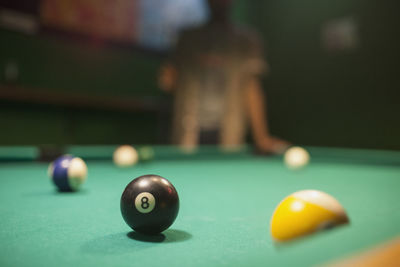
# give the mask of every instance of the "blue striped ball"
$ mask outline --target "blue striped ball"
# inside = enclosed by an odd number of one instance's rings
[[[81,158],[70,155],[63,155],[58,158],[49,165],[48,172],[49,175],[56,187],[62,192],[77,191],[86,179],[87,175],[87,167],[85,163]]]

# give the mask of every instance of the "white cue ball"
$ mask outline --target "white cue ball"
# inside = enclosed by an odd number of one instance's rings
[[[137,152],[135,148],[129,145],[124,145],[120,146],[114,151],[113,156],[113,160],[116,165],[120,167],[127,167],[135,165],[138,161],[139,157]]]
[[[284,161],[287,167],[291,169],[299,169],[303,167],[309,163],[310,157],[309,153],[303,148],[295,146],[290,148],[285,152],[284,157]]]

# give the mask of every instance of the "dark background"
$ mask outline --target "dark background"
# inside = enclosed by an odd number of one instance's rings
[[[389,149],[400,149],[400,114],[399,49],[400,45],[399,28],[399,4],[395,1],[363,0],[339,0],[335,1],[315,0],[289,0],[247,1],[235,1],[232,13],[234,21],[251,26],[259,31],[264,40],[266,56],[271,68],[270,75],[265,78],[264,83],[268,98],[268,115],[272,133],[295,143],[304,145]],[[152,144],[166,142],[168,135],[166,109],[169,97],[158,90],[156,77],[158,69],[166,54],[140,48],[126,44],[117,44],[101,40],[43,30],[34,35],[29,35],[0,28],[0,145],[33,144],[92,144],[145,143]],[[352,17],[358,26],[358,46],[354,49],[342,51],[328,51],[321,46],[321,27],[331,19]],[[17,81],[6,81],[4,72],[9,61],[18,64],[19,74]],[[26,5],[26,1],[2,1],[0,5],[15,8],[25,7],[28,13],[35,12],[35,4]]]

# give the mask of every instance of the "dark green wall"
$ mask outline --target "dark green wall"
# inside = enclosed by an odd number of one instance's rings
[[[19,33],[2,30],[0,34],[0,46],[1,52],[0,63],[2,67],[9,61],[14,61],[19,64],[20,76],[17,83],[31,87],[54,89],[64,91],[88,92],[98,94],[107,94],[112,93],[118,95],[144,95],[158,93],[155,78],[156,70],[161,57],[150,53],[141,52],[131,47],[117,47],[99,40],[90,41],[86,39],[75,41],[71,38],[41,34],[33,36],[24,35]],[[0,75],[0,82],[4,82],[4,75]]]
[[[400,123],[399,40],[399,5],[395,2],[373,0],[369,1],[347,0],[332,1],[310,0],[299,1],[291,0],[270,0],[268,1],[258,1],[253,7],[250,21],[262,34],[266,42],[267,58],[271,66],[271,73],[265,81],[265,86],[268,94],[269,112],[272,131],[296,143],[318,145],[395,149],[400,149]],[[321,26],[329,20],[351,16],[358,24],[359,44],[357,49],[350,51],[327,52],[321,45]]]
[[[47,91],[68,94],[96,95],[104,97],[139,97],[148,96],[157,97],[153,100],[157,102],[161,94],[157,87],[156,74],[162,57],[153,53],[143,52],[130,47],[119,47],[98,41],[80,40],[76,41],[65,37],[46,35],[28,36],[23,34],[0,30],[0,84],[6,84],[4,72],[5,65],[9,62],[14,62],[18,65],[19,73],[18,80],[13,84],[32,91]],[[0,101],[0,123],[3,128],[0,132],[0,144],[58,144],[135,143],[153,143],[158,141],[157,132],[159,121],[158,112],[134,112],[126,113],[114,111],[97,109],[81,109],[43,105],[21,104],[16,102]]]
[[[264,82],[268,98],[268,113],[272,132],[293,142],[305,145],[313,145],[400,149],[400,123],[399,40],[399,22],[398,15],[399,5],[396,1],[360,0],[308,0],[300,1],[290,0],[246,1],[236,1],[233,13],[235,21],[251,25],[261,33],[265,43],[266,56],[272,70]],[[152,53],[146,53],[133,48],[110,46],[99,41],[79,41],[47,35],[31,36],[0,30],[0,69],[9,60],[17,61],[20,69],[18,84],[34,89],[41,88],[65,92],[83,92],[91,94],[126,96],[146,96],[163,97],[156,85],[156,72],[163,57]],[[0,144],[69,143],[156,143],[160,124],[158,114],[151,112],[126,113],[84,109],[80,110],[47,106],[6,103],[2,101],[0,111],[0,122],[4,129],[0,133]],[[321,48],[321,26],[330,19],[352,16],[359,26],[359,46],[356,50],[331,53]],[[4,76],[0,75],[0,81],[4,83]]]

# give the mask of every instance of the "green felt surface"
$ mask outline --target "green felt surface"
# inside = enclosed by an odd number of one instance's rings
[[[399,189],[400,185],[400,165],[397,164],[400,153],[392,152],[314,149],[311,163],[306,169],[296,172],[286,169],[279,157],[262,158],[245,153],[240,157],[228,157],[224,154],[217,154],[211,159],[199,157],[192,160],[160,159],[128,169],[118,169],[108,160],[88,160],[89,176],[81,191],[76,193],[57,193],[47,177],[47,164],[35,162],[4,162],[0,164],[0,266],[307,266],[319,264],[346,256],[400,235]],[[333,195],[341,202],[347,211],[351,221],[350,225],[325,232],[282,246],[275,246],[269,234],[269,221],[276,205],[286,196],[295,191],[304,189],[318,189]],[[120,197],[126,184],[135,177],[150,173],[162,175],[171,181],[177,189],[181,200],[181,208],[176,222],[162,235],[147,239],[133,233],[122,219],[119,208]],[[341,153],[351,155],[340,157]]]
[[[37,147],[33,146],[3,146],[1,147],[0,148],[0,160],[32,160],[36,159],[39,155],[39,150]]]
[[[214,158],[223,159],[239,158],[248,157],[252,149],[251,146],[246,146],[246,145],[239,147],[232,151],[227,151],[215,146],[203,146],[193,150],[184,150],[178,147],[172,146],[156,146],[140,145],[130,144],[140,153],[141,149],[150,147],[154,150],[155,156],[158,160],[169,160],[204,159]],[[83,146],[77,145],[68,147],[66,153],[87,159],[108,159],[112,158],[113,152],[119,145],[97,146]]]

